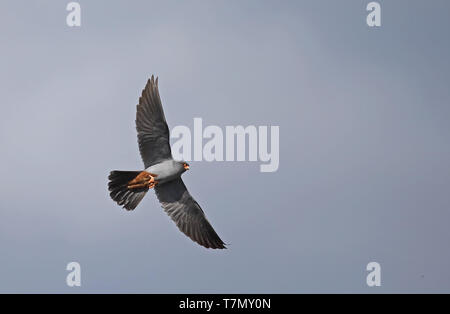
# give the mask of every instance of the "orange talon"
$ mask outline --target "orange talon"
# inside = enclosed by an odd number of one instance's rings
[[[141,173],[128,183],[128,189],[134,189],[149,188],[149,189],[154,187],[157,183],[154,178],[158,176],[157,175],[143,171]]]

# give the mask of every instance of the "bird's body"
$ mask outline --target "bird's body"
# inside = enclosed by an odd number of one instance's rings
[[[173,180],[180,177],[187,169],[181,163],[177,162],[172,159],[168,159],[161,162],[157,164],[150,166],[144,171],[153,174],[155,174],[159,185]]]
[[[186,162],[173,160],[169,142],[169,131],[162,107],[158,89],[158,80],[152,76],[142,93],[137,106],[136,125],[138,136],[139,149],[146,169],[142,171],[112,171],[109,177],[110,181],[108,185],[111,198],[127,210],[134,210],[143,198],[150,188],[154,188],[159,201],[166,212],[177,225],[179,229],[194,241],[207,248],[222,249],[226,248],[223,242],[211,226],[198,203],[191,197],[180,176],[190,167]]]

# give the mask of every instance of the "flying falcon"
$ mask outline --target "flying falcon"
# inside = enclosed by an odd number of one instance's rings
[[[158,79],[153,76],[148,81],[137,106],[136,125],[139,148],[145,167],[145,171],[111,171],[108,185],[111,198],[127,210],[134,210],[150,188],[154,188],[157,197],[163,208],[184,234],[199,244],[207,248],[218,249],[226,249],[225,245],[206,218],[204,213],[200,206],[189,193],[180,176],[189,169],[189,165],[184,161],[176,161],[172,158],[169,140],[169,130],[163,110],[158,89]]]

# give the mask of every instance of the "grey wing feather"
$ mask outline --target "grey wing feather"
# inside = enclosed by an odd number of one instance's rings
[[[138,135],[139,150],[143,161],[146,168],[167,159],[171,158],[171,151],[169,137],[169,129],[165,117],[158,89],[158,78],[155,80],[153,75],[148,81],[137,106],[136,121],[136,127]]]
[[[206,218],[203,211],[197,202],[192,197],[189,193],[181,178],[179,178],[155,187],[155,191],[159,201],[166,212],[176,224],[181,231],[195,242],[207,248],[220,249],[226,249],[225,244],[220,238]]]

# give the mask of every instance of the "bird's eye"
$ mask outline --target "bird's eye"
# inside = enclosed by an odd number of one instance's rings
[[[187,163],[183,163],[183,165],[184,169],[189,170],[189,165]]]

